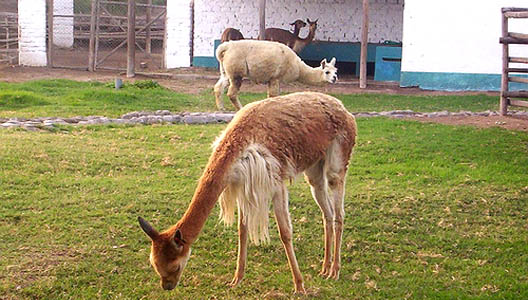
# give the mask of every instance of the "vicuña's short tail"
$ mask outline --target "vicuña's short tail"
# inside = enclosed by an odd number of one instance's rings
[[[234,165],[230,173],[230,182],[219,198],[221,207],[220,217],[227,226],[234,222],[235,201],[238,205],[238,214],[242,213],[244,224],[247,224],[250,240],[256,244],[269,241],[269,233],[268,229],[269,217],[269,204],[274,191],[281,183],[279,178],[278,180],[279,162],[264,147],[257,145],[251,145],[244,152]]]

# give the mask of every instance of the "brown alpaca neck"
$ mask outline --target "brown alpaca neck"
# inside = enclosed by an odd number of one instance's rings
[[[227,169],[232,160],[225,156],[214,155],[210,160],[206,167],[205,171],[200,179],[191,202],[188,208],[181,219],[172,229],[179,229],[184,239],[187,243],[191,244],[196,240],[202,229],[206,221],[217,201],[219,196],[224,189],[226,185],[224,178]]]
[[[298,37],[300,32],[300,27],[296,26],[294,28],[293,35],[296,37]]]
[[[293,49],[296,53],[298,53],[307,45],[312,41],[315,35],[315,28],[311,27],[309,32],[306,38],[302,39],[304,38],[297,37],[294,44]]]

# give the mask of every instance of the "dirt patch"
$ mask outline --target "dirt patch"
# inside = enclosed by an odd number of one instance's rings
[[[498,127],[510,130],[526,131],[528,132],[528,116],[489,116],[485,117],[481,116],[451,116],[449,117],[421,118],[412,117],[407,119],[416,120],[422,122],[431,122],[444,124],[451,125],[463,125],[474,126],[480,128]]]
[[[499,92],[459,92],[427,91],[416,88],[401,88],[395,83],[368,81],[368,89],[360,89],[357,77],[343,76],[337,84],[318,87],[305,85],[297,83],[281,85],[281,92],[316,91],[327,93],[344,94],[374,93],[385,94],[418,95],[460,95],[483,94],[497,96],[497,107],[499,102]],[[70,79],[82,81],[101,81],[105,82],[112,81],[116,78],[125,78],[124,73],[116,71],[103,71],[91,72],[79,70],[27,67],[0,65],[0,81],[11,82],[21,82],[40,79]],[[218,70],[202,68],[182,68],[154,76],[147,76],[139,75],[132,79],[125,79],[125,81],[133,82],[137,80],[154,79],[162,85],[176,92],[195,94],[211,91],[218,78]],[[492,127],[498,127],[513,130],[528,131],[528,118],[521,116],[493,116],[489,117],[479,116],[462,117],[457,115],[448,117],[425,118],[410,118],[424,122],[434,122],[452,125],[469,125],[481,128]],[[261,84],[255,84],[249,81],[244,81],[241,90],[245,92],[257,92],[262,93],[266,92],[266,86]]]

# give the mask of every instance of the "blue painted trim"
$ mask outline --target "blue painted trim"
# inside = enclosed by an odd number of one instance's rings
[[[401,66],[402,48],[393,46],[378,46],[376,49],[376,55],[375,66],[374,81],[394,81],[399,82],[400,80]]]
[[[462,91],[500,91],[501,79],[501,74],[486,74],[464,73],[448,73],[426,72],[401,72],[400,87],[417,87],[428,90]],[[510,83],[510,90],[526,90],[528,85],[520,83]],[[528,78],[527,74],[519,77],[523,77]]]
[[[192,60],[192,64],[193,66],[202,67],[214,68],[218,69],[218,63],[215,57],[199,56],[194,56]]]

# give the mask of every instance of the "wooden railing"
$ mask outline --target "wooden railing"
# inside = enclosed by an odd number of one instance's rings
[[[521,74],[528,74],[528,67],[518,68],[514,68],[510,67],[510,63],[520,64],[524,64],[528,65],[528,57],[510,57],[509,50],[509,45],[515,44],[518,45],[528,45],[528,33],[520,33],[510,32],[508,28],[509,19],[514,18],[521,18],[528,19],[528,8],[502,8],[502,37],[500,38],[500,42],[503,46],[503,54],[502,58],[503,62],[501,87],[500,106],[501,115],[507,115],[508,106],[519,106],[528,107],[528,101],[518,100],[514,100],[511,98],[528,98],[528,90],[514,91],[510,91],[509,83],[512,82],[528,84],[528,77],[512,76],[512,73]]]
[[[0,13],[0,62],[6,62],[10,64],[16,63],[18,56],[18,17],[17,13]]]

